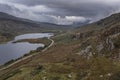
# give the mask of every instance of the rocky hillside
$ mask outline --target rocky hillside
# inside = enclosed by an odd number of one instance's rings
[[[106,18],[94,23],[87,25],[88,26],[81,27],[75,32],[73,37],[77,39],[79,39],[83,41],[81,44],[81,48],[82,48],[79,54],[82,55],[86,55],[87,57],[96,55],[100,55],[112,58],[119,58],[120,48],[120,22],[119,24],[120,18],[120,14],[118,13],[119,14],[114,14],[109,17]],[[93,26],[98,25],[95,27]],[[82,29],[86,29],[87,30],[85,30]],[[80,30],[84,30],[83,31],[82,31]]]
[[[0,79],[3,80],[120,80],[120,26],[119,22],[120,16],[119,14],[115,14],[111,16],[94,23],[81,27],[79,27],[73,31],[72,32],[70,31],[66,33],[57,35],[51,38],[55,41],[54,45],[44,52],[38,52],[41,53],[31,58],[26,59],[26,60],[16,64],[7,69],[3,70],[0,71]],[[36,53],[35,51],[34,54]]]

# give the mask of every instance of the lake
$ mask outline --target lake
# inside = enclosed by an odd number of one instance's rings
[[[7,42],[9,43],[4,44],[0,44],[0,65],[1,65],[13,59],[16,59],[23,56],[25,54],[29,53],[30,51],[35,50],[39,47],[44,47],[44,44],[40,43],[42,44],[34,44],[26,42],[14,43],[11,42],[16,41],[22,39],[35,39],[39,38],[50,37],[54,35],[50,33],[33,33],[31,34],[25,34],[14,37],[16,38],[12,41]]]

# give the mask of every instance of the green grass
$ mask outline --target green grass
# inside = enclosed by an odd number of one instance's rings
[[[10,78],[19,73],[21,73],[21,70],[17,69],[18,70],[11,71],[13,72],[9,74],[7,73],[6,73],[4,78],[1,80],[6,80]]]

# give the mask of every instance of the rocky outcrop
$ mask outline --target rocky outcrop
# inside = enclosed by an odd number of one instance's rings
[[[95,44],[91,44],[88,46],[87,46],[83,49],[81,48],[80,52],[76,53],[79,55],[86,57],[88,59],[92,58],[90,57],[103,56],[107,56],[105,57],[110,56],[112,55],[110,54],[114,51],[115,47],[115,46],[112,40],[107,38],[105,41],[98,43],[97,42],[95,46]],[[116,56],[117,56],[117,55],[116,54]]]
[[[109,28],[109,29],[102,31],[104,32],[100,35],[106,37],[120,33],[120,25],[117,25],[117,26]]]

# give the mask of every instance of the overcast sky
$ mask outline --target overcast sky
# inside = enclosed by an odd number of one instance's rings
[[[29,19],[38,21],[43,22],[49,22],[59,24],[72,24],[74,22],[79,22],[83,23],[87,21],[92,21],[90,22],[96,21],[100,19],[108,16],[112,14],[120,11],[120,5],[119,7],[120,1],[120,0],[0,0],[0,10],[1,12],[5,12],[13,15],[16,16]]]

